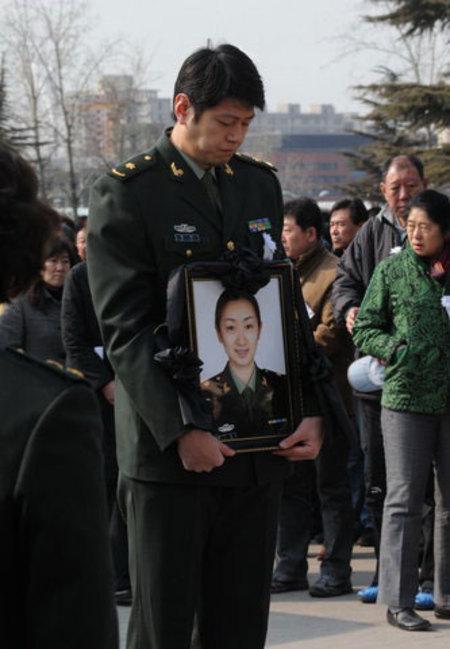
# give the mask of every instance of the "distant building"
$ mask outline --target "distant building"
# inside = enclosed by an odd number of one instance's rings
[[[363,136],[347,133],[320,133],[277,136],[254,135],[246,142],[245,151],[260,158],[267,159],[277,168],[283,191],[287,197],[306,195],[316,199],[335,200],[342,196],[342,191],[337,186],[346,185],[355,181],[361,176],[361,172],[355,171],[351,166],[344,152],[354,150],[369,143],[369,139]]]
[[[279,106],[277,112],[261,112],[257,113],[251,127],[251,133],[257,133],[287,135],[329,133],[340,133],[352,129],[355,125],[355,116],[344,113],[336,113],[333,104],[315,104],[310,107],[308,112],[302,112],[299,104],[288,103]]]
[[[299,104],[288,104],[277,112],[260,113],[255,117],[245,143],[245,151],[270,161],[277,167],[280,181],[286,198],[302,195],[307,195],[318,200],[333,201],[342,196],[342,191],[338,189],[337,185],[345,185],[357,179],[360,173],[353,170],[343,152],[354,150],[368,143],[368,139],[348,132],[357,125],[354,115],[336,113],[333,106],[328,104],[311,106],[308,113],[302,113]]]
[[[158,98],[158,90],[137,88],[132,75],[105,75],[100,78],[97,93],[86,93],[78,97],[78,104],[81,127],[81,135],[79,143],[79,154],[87,158],[102,159],[106,161],[120,160],[148,145],[149,126],[153,125],[157,129],[170,120],[171,110],[171,100],[167,98]]]

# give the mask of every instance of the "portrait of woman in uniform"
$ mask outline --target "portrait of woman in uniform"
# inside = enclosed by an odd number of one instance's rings
[[[243,291],[225,290],[218,299],[215,310],[215,329],[218,340],[222,345],[228,358],[226,365],[221,372],[201,383],[201,388],[206,398],[211,404],[213,416],[218,432],[225,438],[238,436],[248,437],[270,431],[285,433],[287,423],[286,376],[270,370],[259,368],[254,360],[262,329],[261,313],[257,299],[252,295]]]
[[[192,348],[203,362],[200,383],[202,395],[210,407],[217,435],[235,448],[249,450],[276,446],[281,438],[293,431],[295,416],[295,395],[294,362],[295,354],[293,348],[289,354],[289,329],[283,308],[286,302],[282,277],[273,276],[268,283],[254,294],[244,288],[226,288],[216,279],[201,277],[192,280],[189,300]]]

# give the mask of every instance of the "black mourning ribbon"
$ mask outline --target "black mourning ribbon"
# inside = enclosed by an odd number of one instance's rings
[[[178,393],[183,423],[193,427],[211,431],[215,430],[210,404],[205,399],[200,388],[200,375],[203,362],[190,350],[185,341],[186,297],[185,268],[201,272],[207,272],[209,276],[220,280],[225,289],[243,290],[254,294],[270,281],[270,269],[267,263],[262,260],[251,250],[239,246],[233,251],[226,251],[218,262],[198,262],[176,268],[170,275],[167,290],[167,322],[154,330],[156,351],[154,359],[170,377]]]
[[[154,355],[154,359],[171,378],[177,390],[183,423],[191,425],[196,428],[207,430],[213,430],[213,420],[209,403],[203,398],[200,388],[199,377],[203,363],[189,348],[182,346],[171,347],[167,334],[167,328],[164,326],[159,328],[155,336],[157,347],[161,350]]]

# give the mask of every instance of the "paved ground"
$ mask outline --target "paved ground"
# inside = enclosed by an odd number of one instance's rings
[[[363,605],[357,599],[355,591],[369,583],[374,566],[373,553],[370,549],[355,547],[352,561],[354,594],[327,599],[311,598],[307,592],[289,593],[273,596],[272,601],[266,649],[345,649],[413,649],[417,648],[436,649],[448,649],[450,645],[450,621],[438,621],[430,611],[422,614],[433,623],[433,631],[424,633],[410,633],[393,628],[386,623],[384,607],[373,605]],[[129,609],[118,608],[122,640],[121,649],[125,649],[125,640]],[[310,581],[314,581],[319,565],[314,555],[317,547],[311,545],[310,572]]]

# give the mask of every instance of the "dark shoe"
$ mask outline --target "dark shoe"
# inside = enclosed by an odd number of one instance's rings
[[[308,590],[309,586],[307,579],[302,580],[292,581],[284,581],[272,580],[270,590],[271,594],[276,594],[293,591],[303,591]]]
[[[360,536],[356,541],[356,545],[363,547],[375,547],[375,532],[373,528],[367,527],[369,528],[365,528]]]
[[[119,590],[115,592],[115,599],[116,605],[121,606],[130,606],[132,603],[132,594],[131,589],[126,589],[122,590]]]
[[[450,619],[450,608],[438,607],[435,606],[434,611],[435,618],[436,617],[442,619]]]
[[[348,594],[353,592],[352,586],[349,580],[342,582],[332,582],[328,576],[321,576],[309,589],[310,596],[324,598]]]
[[[412,631],[426,631],[431,629],[431,623],[420,616],[411,608],[404,608],[397,612],[392,612],[389,608],[387,611],[387,619],[388,623],[403,630]]]

